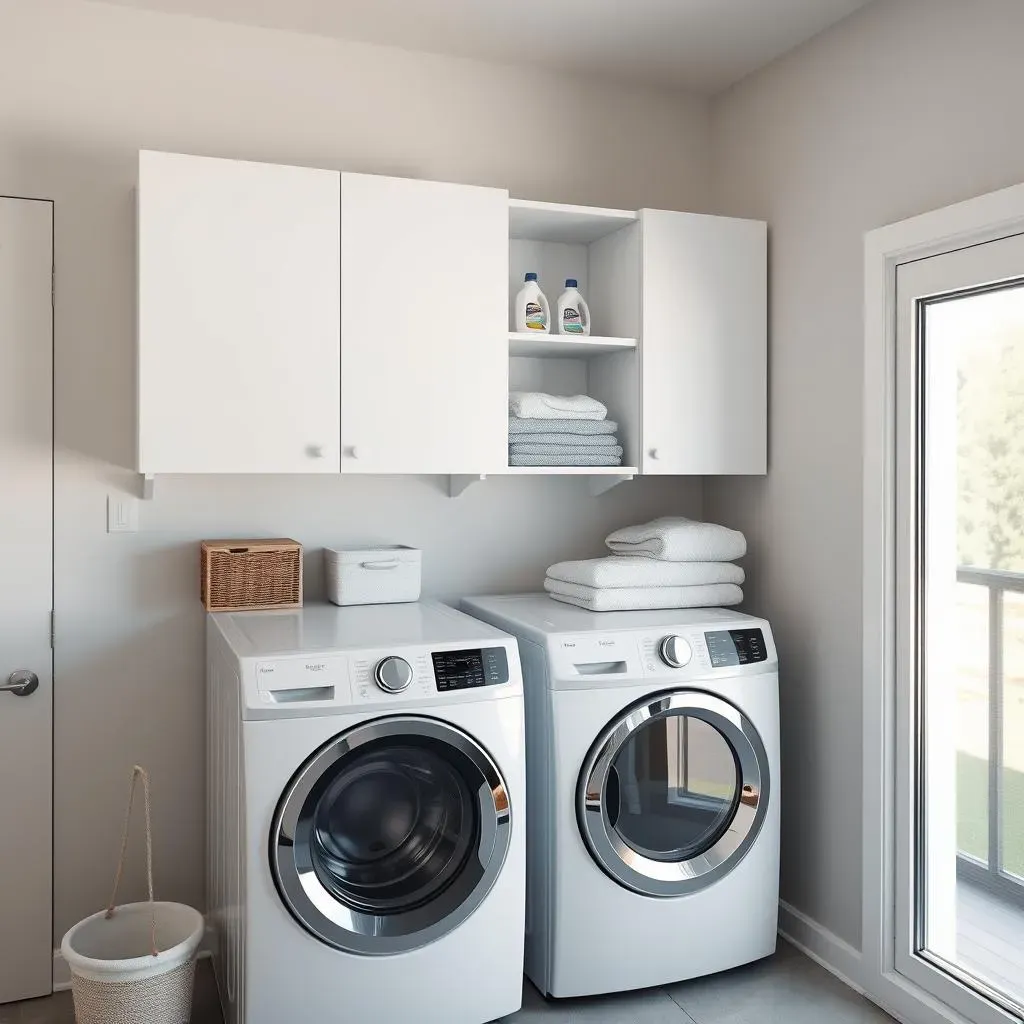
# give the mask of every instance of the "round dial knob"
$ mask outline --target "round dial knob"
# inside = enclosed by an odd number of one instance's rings
[[[676,635],[668,635],[661,640],[659,648],[659,654],[663,662],[671,668],[681,668],[688,664],[692,656],[692,650],[690,645],[683,637]]]
[[[379,688],[389,693],[401,693],[409,687],[413,679],[413,671],[411,665],[401,657],[395,656],[390,656],[380,660],[375,669],[375,679]]]

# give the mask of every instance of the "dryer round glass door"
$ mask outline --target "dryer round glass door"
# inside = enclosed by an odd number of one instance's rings
[[[299,923],[320,940],[344,951],[372,955],[394,954],[423,946],[456,927],[483,901],[501,870],[511,839],[511,813],[506,785],[490,756],[466,733],[442,722],[413,716],[399,716],[369,721],[330,741],[299,769],[281,798],[272,826],[270,853],[272,871],[282,900]]]
[[[605,872],[627,888],[651,896],[679,896],[704,888],[730,871],[741,860],[756,839],[767,811],[770,784],[766,751],[753,724],[730,702],[703,692],[679,691],[645,699],[623,711],[601,734],[584,763],[577,792],[577,813],[582,835],[592,855]]]

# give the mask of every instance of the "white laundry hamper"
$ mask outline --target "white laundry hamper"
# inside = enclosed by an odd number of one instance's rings
[[[153,889],[152,850],[148,775],[142,767],[134,766],[114,890],[108,908],[77,923],[64,935],[60,949],[71,970],[76,1024],[186,1024],[190,1020],[196,955],[204,930],[203,916],[196,910],[183,904],[155,901]],[[143,782],[146,824],[148,902],[114,906],[124,864],[136,780]]]

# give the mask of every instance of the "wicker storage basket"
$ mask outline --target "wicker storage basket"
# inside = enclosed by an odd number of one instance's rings
[[[206,609],[211,612],[292,608],[302,607],[302,545],[291,539],[265,539],[261,540],[211,540],[201,542],[201,597]]]

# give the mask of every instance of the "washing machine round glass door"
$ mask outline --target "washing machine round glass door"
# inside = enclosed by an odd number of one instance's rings
[[[687,894],[708,886],[735,867],[754,843],[767,811],[770,783],[766,750],[755,727],[734,705],[713,695],[694,691],[678,691],[649,697],[624,710],[599,736],[583,765],[577,793],[577,815],[584,840],[600,867],[621,885],[645,895],[667,897]]]
[[[397,716],[369,721],[329,741],[299,769],[284,792],[274,816],[270,840],[271,869],[282,900],[299,923],[321,941],[344,951],[370,955],[394,954],[423,946],[458,926],[483,901],[501,869],[510,843],[511,813],[506,785],[491,757],[471,736],[444,722],[415,716]]]

